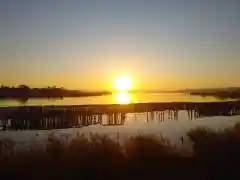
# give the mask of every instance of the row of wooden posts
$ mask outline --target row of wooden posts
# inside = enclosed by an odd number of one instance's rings
[[[75,127],[79,127],[86,126],[94,124],[107,125],[123,125],[127,117],[127,113],[107,113],[103,114],[97,113],[93,114],[84,112],[83,111],[69,110],[59,111],[61,110],[53,111],[49,111],[49,113],[39,113],[39,111],[30,110],[23,109],[23,111],[19,110],[11,113],[7,113],[3,116],[0,116],[0,122],[3,126],[3,129],[48,129],[68,128]],[[189,119],[194,119],[206,116],[225,115],[236,115],[240,112],[235,108],[222,111],[207,109],[187,110]],[[157,111],[145,112],[147,121],[157,119],[160,121],[164,121],[167,115],[169,120],[178,120],[179,110],[170,109],[165,111]],[[103,122],[103,117],[106,117],[104,121]]]

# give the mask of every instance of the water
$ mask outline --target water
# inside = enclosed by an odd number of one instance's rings
[[[196,127],[203,126],[214,129],[218,129],[230,127],[240,122],[240,116],[220,117],[221,116],[197,118],[193,120],[189,119],[187,111],[179,111],[178,115],[178,119],[169,119],[166,115],[163,120],[158,117],[160,116],[143,113],[131,113],[127,114],[123,124],[117,125],[105,126],[98,124],[76,128],[65,129],[43,130],[33,130],[11,131],[4,131],[0,132],[0,139],[9,138],[25,146],[33,143],[33,142],[44,142],[48,136],[52,133],[63,139],[70,139],[80,133],[87,135],[91,133],[106,134],[117,141],[117,133],[119,133],[119,140],[122,141],[128,137],[139,134],[145,134],[162,135],[169,138],[170,142],[176,145],[181,146],[180,136],[185,136],[184,145],[186,147],[190,147],[190,142],[186,136],[186,132],[191,129]],[[212,97],[190,96],[191,95],[177,93],[171,94],[160,94],[156,93],[148,94],[138,94],[118,93],[118,94],[94,97],[72,98],[66,98],[57,100],[41,99],[32,99],[23,104],[17,101],[12,100],[0,101],[0,106],[36,105],[65,105],[88,104],[119,104],[153,102],[201,102],[220,101],[219,99]],[[103,121],[106,121],[107,117],[103,117]]]
[[[123,124],[115,125],[107,125],[107,116],[103,117],[103,123],[88,126],[84,126],[79,128],[59,129],[49,130],[30,130],[8,131],[4,131],[0,132],[0,139],[9,138],[17,142],[23,146],[27,146],[33,143],[44,143],[48,136],[52,133],[64,140],[69,140],[77,135],[77,133],[84,134],[88,137],[90,133],[95,133],[107,135],[116,140],[124,141],[127,138],[136,135],[140,134],[153,135],[157,135],[157,136],[161,134],[169,139],[171,143],[182,147],[180,137],[184,135],[184,148],[188,148],[192,145],[186,135],[186,132],[193,128],[197,127],[202,126],[217,130],[233,126],[237,123],[240,123],[240,116],[232,116],[228,117],[222,116],[208,117],[192,119],[189,119],[187,111],[179,111],[178,115],[178,119],[169,119],[167,115],[165,115],[164,119],[159,118],[156,114],[152,116],[151,113],[132,113],[126,114],[126,118]],[[119,139],[117,139],[118,134],[120,135]]]
[[[118,94],[100,96],[90,97],[77,97],[58,99],[30,99],[26,102],[24,103],[20,101],[14,100],[1,100],[0,103],[0,107],[13,106],[20,106],[27,105],[31,106],[48,105],[73,105],[88,104],[86,105],[93,104],[116,104],[137,103],[158,102],[201,102],[220,101],[219,99],[212,97],[193,96],[191,95],[180,93],[149,93],[141,94],[117,93]],[[225,100],[229,100],[231,99],[227,99]]]

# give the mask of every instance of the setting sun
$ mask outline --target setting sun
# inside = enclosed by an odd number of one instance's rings
[[[122,104],[129,104],[131,100],[131,95],[125,92],[122,92],[118,93],[115,97],[117,101],[117,103]]]
[[[124,91],[128,90],[132,88],[132,82],[131,78],[125,75],[121,76],[120,76],[115,79],[113,83],[113,88],[119,91]]]

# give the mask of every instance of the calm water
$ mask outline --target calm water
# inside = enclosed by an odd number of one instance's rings
[[[0,103],[0,107],[9,106],[19,106],[28,105],[32,106],[39,105],[66,105],[95,104],[117,104],[136,103],[157,102],[203,102],[216,101],[220,101],[219,99],[212,97],[191,96],[187,94],[175,93],[165,93],[163,94],[157,93],[135,94],[121,93],[117,93],[117,94],[101,96],[89,97],[66,98],[62,99],[30,99],[26,102],[24,103],[20,101],[12,100],[1,100]]]
[[[140,134],[153,135],[159,135],[161,134],[169,139],[171,143],[176,145],[180,147],[190,149],[191,143],[187,137],[186,134],[187,131],[193,128],[201,126],[207,127],[213,129],[220,129],[229,127],[233,126],[237,123],[240,123],[240,116],[222,117],[224,116],[214,117],[208,117],[193,119],[189,119],[187,111],[180,111],[178,115],[178,120],[170,119],[166,116],[162,119],[155,115],[151,117],[148,112],[148,119],[146,113],[132,113],[126,114],[126,119],[124,124],[118,125],[103,125],[99,124],[87,126],[85,126],[78,128],[63,129],[45,130],[31,130],[9,131],[4,131],[0,132],[0,139],[9,138],[17,142],[21,147],[25,147],[34,144],[32,143],[43,144],[50,134],[54,133],[57,137],[61,137],[61,140],[67,141],[74,137],[79,133],[88,136],[92,133],[104,134],[109,136],[115,140],[123,141],[127,138],[136,135]],[[183,147],[180,140],[181,136],[184,136],[184,142]],[[107,122],[107,117],[104,117],[103,120]],[[119,139],[118,137],[119,132]]]
[[[119,140],[121,141],[130,136],[141,134],[147,134],[162,135],[170,139],[171,143],[181,146],[180,136],[184,136],[185,138],[183,147],[189,147],[190,143],[186,136],[186,132],[192,128],[202,126],[215,129],[219,129],[229,127],[235,125],[236,123],[240,123],[240,116],[224,117],[208,117],[193,119],[189,119],[187,111],[180,111],[178,115],[178,120],[168,119],[168,116],[161,120],[158,116],[147,116],[146,113],[132,113],[126,114],[126,118],[123,125],[103,126],[99,124],[77,128],[48,130],[4,131],[0,132],[0,139],[8,138],[12,139],[25,146],[34,143],[43,143],[50,134],[53,133],[57,136],[66,141],[76,136],[77,133],[83,133],[88,136],[91,133],[107,134],[114,139],[117,139],[117,133],[119,133]],[[174,93],[176,94],[134,94],[120,93],[112,95],[95,97],[71,98],[65,98],[62,100],[45,100],[47,99],[31,100],[27,101],[25,105],[56,105],[91,104],[112,104],[119,103],[121,104],[137,102],[172,102],[193,101],[197,102],[220,101],[213,97],[192,96],[184,94]],[[24,105],[17,101],[8,100],[4,101],[0,101],[0,106],[13,106]]]

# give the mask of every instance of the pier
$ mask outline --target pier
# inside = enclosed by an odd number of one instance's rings
[[[9,129],[7,130],[42,129],[55,129],[79,127],[90,126],[88,125],[99,124],[105,126],[123,125],[126,119],[126,115],[129,113],[144,113],[147,121],[153,120],[155,117],[160,121],[164,121],[165,119],[178,121],[178,113],[182,110],[187,111],[189,119],[194,119],[212,116],[232,116],[240,114],[240,101],[229,101],[227,102],[179,102],[147,103],[130,104],[122,105],[118,104],[104,105],[87,105],[53,106],[30,106],[8,107],[0,107],[0,122],[3,126],[3,130]]]

